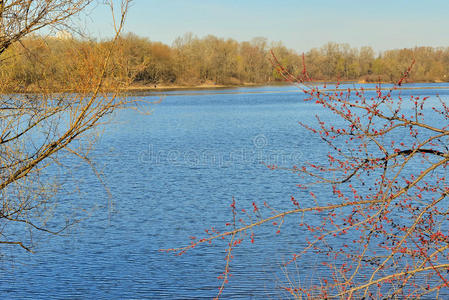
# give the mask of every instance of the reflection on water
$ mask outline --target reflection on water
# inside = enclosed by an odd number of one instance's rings
[[[72,211],[81,208],[88,210],[90,217],[62,237],[40,236],[36,255],[30,255],[14,248],[6,249],[0,286],[3,296],[9,299],[39,298],[80,299],[155,299],[210,298],[216,295],[220,282],[216,277],[223,272],[226,241],[195,249],[180,257],[159,252],[159,249],[180,246],[189,243],[189,236],[204,236],[204,230],[214,226],[222,230],[231,217],[229,206],[234,196],[238,208],[250,208],[253,201],[261,204],[265,201],[279,210],[291,207],[290,197],[307,199],[296,186],[300,178],[288,172],[268,170],[261,162],[274,163],[287,166],[298,165],[305,161],[317,161],[327,153],[318,138],[304,131],[296,122],[313,122],[315,114],[320,114],[323,120],[333,118],[312,103],[305,103],[295,87],[259,87],[206,91],[167,91],[161,104],[156,105],[152,116],[144,116],[132,110],[121,111],[115,117],[115,122],[109,124],[93,155],[99,169],[105,172],[105,180],[113,195],[112,206],[104,189],[86,165],[74,171],[75,176],[67,178],[66,190],[81,180],[79,193],[60,193],[58,211]],[[279,298],[286,295],[276,287],[287,278],[279,266],[305,245],[306,232],[297,226],[298,221],[294,217],[287,220],[278,236],[270,225],[256,231],[255,244],[244,243],[235,250],[231,268],[232,277],[223,294],[224,298]],[[326,268],[316,262],[316,257],[306,255],[292,271],[295,278],[317,278]],[[403,90],[402,94],[436,95],[448,97],[447,84],[425,85],[439,89]],[[329,195],[323,188],[320,196],[325,197]],[[145,97],[155,96],[159,93],[147,93]]]

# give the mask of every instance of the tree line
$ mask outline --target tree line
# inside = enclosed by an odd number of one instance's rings
[[[125,81],[122,85],[149,86],[171,86],[266,84],[283,81],[270,62],[271,51],[275,54],[278,60],[290,74],[300,76],[304,68],[303,62],[312,80],[325,81],[395,82],[409,66],[413,60],[417,61],[407,80],[419,82],[444,82],[449,80],[449,47],[417,47],[409,49],[388,50],[378,54],[370,47],[353,48],[349,45],[330,42],[319,48],[312,49],[302,54],[286,47],[280,42],[270,42],[264,38],[255,38],[250,41],[239,42],[235,40],[221,38],[211,35],[199,38],[190,33],[176,39],[171,46],[129,33],[119,38],[117,49],[111,58],[117,67],[106,73],[105,81],[116,82],[117,77]],[[0,65],[0,78],[7,89],[17,91],[28,91],[43,86],[51,90],[75,90],[80,81],[88,83],[93,74],[101,69],[100,61],[111,42],[107,40],[100,41],[83,39],[44,37],[34,35],[8,48]],[[95,66],[99,70],[91,69],[86,72],[87,66]]]

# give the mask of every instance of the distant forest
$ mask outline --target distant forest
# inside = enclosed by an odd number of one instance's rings
[[[117,49],[111,58],[115,66],[106,73],[106,81],[119,79],[127,86],[178,86],[268,84],[283,81],[276,72],[270,62],[270,49],[274,52],[277,58],[291,73],[299,75],[303,71],[302,53],[287,48],[280,42],[269,42],[264,38],[255,38],[251,41],[239,42],[210,35],[202,38],[189,34],[177,38],[171,46],[131,34],[127,34],[120,38]],[[313,80],[328,81],[390,82],[398,79],[414,59],[416,62],[408,80],[416,82],[442,82],[449,81],[449,48],[418,47],[411,49],[388,50],[378,54],[370,47],[354,48],[347,44],[340,44],[329,42],[323,46],[304,53],[307,70]],[[68,38],[46,38],[34,36],[14,45],[9,49],[0,65],[0,77],[4,86],[2,90],[21,91],[31,90],[37,86],[45,86],[55,90],[76,90],[79,80],[88,82],[96,68],[101,69],[96,63],[105,52],[110,41],[97,41]]]

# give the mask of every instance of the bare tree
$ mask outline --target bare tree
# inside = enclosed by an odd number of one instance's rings
[[[0,54],[4,52],[12,43],[19,41],[25,36],[44,28],[58,25],[67,24],[69,18],[79,13],[94,0],[10,0],[0,0]]]
[[[105,50],[100,60],[93,60],[81,53],[78,58],[84,80],[80,80],[76,93],[64,93],[54,94],[46,92],[45,86],[36,87],[36,94],[0,94],[0,193],[1,197],[0,216],[0,244],[9,244],[18,245],[27,250],[32,251],[31,234],[37,230],[55,234],[66,228],[49,228],[46,222],[57,188],[41,175],[45,169],[55,163],[61,155],[70,154],[90,162],[83,150],[90,146],[86,143],[89,132],[104,121],[104,117],[131,101],[119,95],[118,90],[120,79],[105,81],[106,74],[119,67],[111,63],[110,58],[114,50],[115,43],[122,29],[130,0],[121,0],[121,7],[118,13],[114,8],[113,1],[109,2],[114,17],[115,37]],[[68,22],[70,17],[81,12],[92,0],[19,0],[15,1],[0,1],[0,56],[11,45],[33,32],[46,27]]]
[[[232,219],[220,233],[214,230],[203,238],[197,239],[193,237],[191,243],[184,247],[165,250],[180,254],[201,245],[226,239],[226,262],[217,299],[221,294],[225,284],[228,280],[232,251],[245,240],[253,241],[257,227],[273,224],[280,233],[285,219],[296,215],[299,225],[293,230],[300,231],[305,237],[284,267],[299,261],[312,254],[326,269],[316,279],[306,283],[296,282],[287,278],[287,283],[280,287],[293,299],[395,299],[440,298],[441,294],[447,295],[449,286],[449,241],[448,226],[449,222],[447,169],[449,165],[448,131],[449,105],[440,97],[403,95],[402,85],[409,75],[413,64],[404,71],[401,78],[393,85],[385,88],[379,83],[375,89],[368,90],[361,86],[328,89],[312,84],[304,63],[303,73],[299,77],[292,74],[273,56],[273,64],[284,79],[295,84],[306,95],[305,100],[314,103],[333,116],[328,119],[316,115],[316,122],[300,123],[306,130],[320,138],[324,149],[328,150],[321,160],[304,162],[299,166],[288,167],[268,164],[269,169],[283,169],[299,175],[302,180],[298,186],[305,191],[304,197],[287,199],[293,204],[290,210],[279,211],[265,203],[261,205],[253,201],[253,209],[240,210],[236,208],[236,201],[231,202]],[[327,188],[330,193],[323,193]]]

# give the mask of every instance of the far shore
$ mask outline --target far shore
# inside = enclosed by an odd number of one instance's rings
[[[290,85],[290,83],[282,82],[272,82],[268,83],[255,84],[249,83],[233,85],[211,84],[189,85],[163,85],[165,84],[157,85],[152,84],[144,85],[132,85],[126,88],[126,91],[159,91],[182,90],[201,90],[220,89],[224,89],[244,87],[256,87],[267,86],[271,85],[286,86]]]
[[[258,83],[230,84],[231,85],[215,84],[210,83],[197,85],[182,85],[176,84],[172,85],[160,84],[154,85],[156,84],[133,84],[121,89],[122,92],[138,93],[141,92],[153,92],[176,91],[189,91],[212,90],[220,90],[240,88],[272,86],[294,86],[294,83],[281,81],[272,81],[274,82]],[[425,87],[415,86],[405,86],[408,84],[434,84],[449,83],[449,82],[437,82],[434,81],[430,82],[409,82],[405,83],[397,89],[407,90],[426,89],[449,89],[449,86],[429,86]],[[10,93],[29,94],[40,93],[40,90],[29,87],[24,90],[11,90]],[[368,82],[353,80],[349,80],[347,81],[339,81],[338,84],[342,85],[345,84],[379,84],[379,82]],[[337,84],[337,81],[315,81],[311,82],[306,82],[306,85],[320,85],[327,84],[332,85]],[[76,91],[70,90],[62,90],[54,89],[56,90],[46,92],[53,93],[76,93]],[[380,82],[381,85],[391,85],[391,82]],[[329,91],[347,89],[337,88],[335,89],[325,88]],[[365,90],[375,90],[375,88],[365,88]],[[389,89],[389,87],[381,88],[382,90]],[[109,90],[111,93],[118,90]],[[103,90],[107,92],[108,90]]]
[[[153,91],[158,92],[162,91],[189,90],[195,91],[196,90],[214,90],[238,88],[251,87],[276,86],[289,86],[294,84],[288,82],[269,82],[265,83],[249,83],[232,85],[212,84],[188,85],[163,85],[165,84],[157,85],[152,84],[144,85],[132,85],[125,88],[125,91],[130,92],[149,92]],[[433,87],[407,87],[406,84],[440,84],[445,82],[438,81],[440,82],[408,82],[403,85],[398,89],[434,89],[449,88],[449,87],[443,87],[439,86]],[[340,81],[339,84],[378,84],[378,82],[368,82],[352,80],[353,81]],[[312,82],[308,82],[308,84],[335,84],[338,82],[332,81],[316,81]],[[393,84],[390,82],[380,82],[380,84]]]

